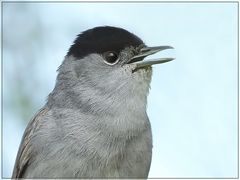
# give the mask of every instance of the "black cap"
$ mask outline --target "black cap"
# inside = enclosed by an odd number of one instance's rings
[[[78,35],[78,36],[71,47],[70,48],[67,54],[67,57],[71,55],[77,58],[82,58],[87,55],[93,53],[97,53],[101,54],[108,51],[114,51],[118,53],[125,48],[131,46],[136,47],[142,44],[143,44],[143,42],[140,38],[124,29],[115,27],[105,26],[101,26],[103,27],[96,27],[92,29],[87,30]]]

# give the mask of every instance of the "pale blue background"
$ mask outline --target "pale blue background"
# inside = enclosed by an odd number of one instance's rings
[[[148,113],[152,124],[153,136],[153,158],[149,177],[210,177],[237,177],[237,161],[237,61],[237,3],[26,3],[3,3],[3,61],[4,74],[3,145],[3,177],[10,177],[19,143],[26,124],[38,109],[43,105],[48,94],[54,86],[57,68],[61,63],[69,47],[77,34],[89,28],[101,25],[110,25],[124,28],[134,33],[143,39],[147,45],[153,46],[158,45],[170,45],[176,48],[176,61],[155,67],[148,102]],[[25,115],[20,116],[24,104],[18,96],[20,93],[25,95],[29,100],[25,109]]]

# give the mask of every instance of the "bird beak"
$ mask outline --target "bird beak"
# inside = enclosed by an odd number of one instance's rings
[[[165,58],[161,58],[145,60],[144,58],[148,56],[164,50],[170,49],[174,49],[173,47],[169,46],[158,46],[154,47],[145,47],[141,49],[139,54],[131,58],[128,62],[128,64],[136,64],[136,69],[137,69],[149,66],[156,64],[160,64],[168,62],[173,60],[176,58],[169,58],[171,57]]]

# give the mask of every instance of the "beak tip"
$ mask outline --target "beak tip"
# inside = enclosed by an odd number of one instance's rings
[[[174,49],[174,47],[170,46],[165,46],[169,48],[166,49]]]

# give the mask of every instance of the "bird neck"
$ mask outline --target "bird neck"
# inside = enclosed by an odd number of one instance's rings
[[[89,126],[90,129],[98,128],[117,137],[125,135],[130,137],[140,133],[149,126],[148,118],[146,113],[147,99],[149,84],[144,84],[132,83],[123,85],[118,87],[113,90],[105,92],[88,84],[87,81],[81,82],[77,82],[73,81],[70,74],[64,76],[60,73],[57,80],[56,86],[48,98],[47,106],[57,116],[57,120],[65,122],[61,117],[67,117],[71,119],[71,124],[74,124],[76,129],[81,128],[83,119],[86,126]],[[89,120],[89,124],[85,122]]]
[[[47,106],[51,108],[60,108],[73,109],[78,110],[84,113],[89,112],[95,114],[104,114],[108,113],[111,114],[122,113],[126,111],[131,111],[137,113],[137,111],[145,112],[147,103],[147,93],[145,89],[137,87],[135,90],[128,86],[128,88],[124,87],[120,88],[116,88],[116,91],[109,93],[103,93],[98,89],[89,87],[82,84],[84,87],[84,91],[81,87],[69,85],[67,79],[66,82],[58,82],[55,87],[53,91],[48,96]]]

